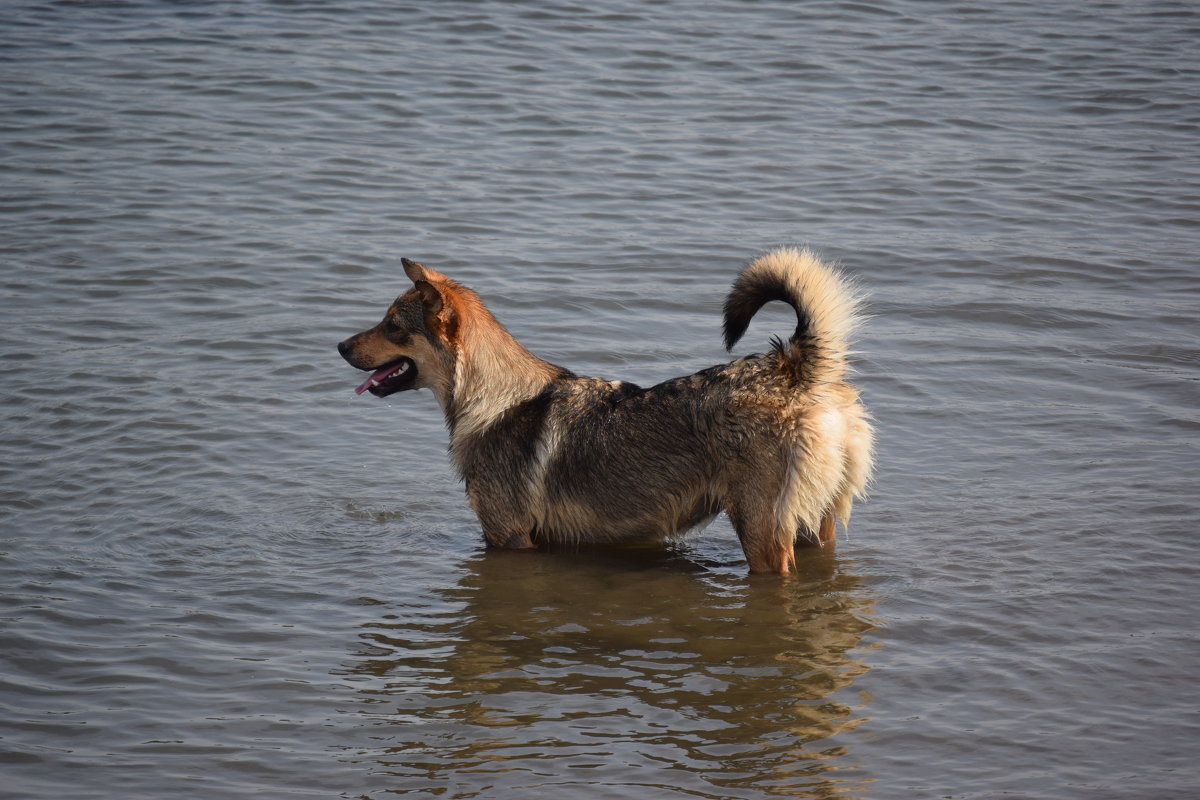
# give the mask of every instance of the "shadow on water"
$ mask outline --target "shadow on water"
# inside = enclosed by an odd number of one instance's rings
[[[791,579],[749,577],[734,569],[714,568],[674,551],[609,551],[574,553],[482,553],[468,561],[462,579],[417,607],[393,608],[365,626],[346,675],[356,686],[367,744],[348,758],[372,765],[373,785],[381,792],[449,792],[450,796],[565,796],[756,797],[773,794],[807,797],[846,796],[857,789],[838,773],[855,766],[843,733],[863,723],[866,699],[849,688],[867,668],[851,654],[872,627],[873,600],[847,562],[828,552],[805,553],[800,573]]]

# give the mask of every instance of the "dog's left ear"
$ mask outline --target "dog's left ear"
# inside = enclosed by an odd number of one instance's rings
[[[406,258],[401,259],[406,275],[415,283],[424,280],[432,283],[445,282],[450,279],[435,270],[419,263]]]
[[[406,258],[401,259],[405,274],[415,283],[425,279],[426,268],[422,265],[416,262]]]
[[[415,286],[421,297],[422,303],[427,315],[437,316],[445,304],[440,291],[431,283],[423,279],[416,279],[414,282]]]
[[[444,275],[407,258],[402,258],[402,263],[406,273],[421,297],[427,323],[431,329],[448,338],[453,336],[457,328],[457,317],[454,307],[443,294],[450,289],[450,283]]]

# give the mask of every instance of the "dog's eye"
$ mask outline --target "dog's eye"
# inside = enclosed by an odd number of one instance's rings
[[[389,315],[385,320],[385,324],[384,331],[388,338],[400,344],[405,344],[411,339],[411,335],[406,326],[397,315]]]

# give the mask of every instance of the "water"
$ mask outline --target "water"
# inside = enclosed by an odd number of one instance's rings
[[[0,603],[0,796],[19,798],[447,797],[1180,798],[1200,796],[1197,583],[1200,176],[1200,14],[1191,3],[898,3],[766,3],[8,3],[0,27]],[[446,458],[441,416],[428,393],[358,399],[335,342],[373,322],[404,283],[398,257],[412,256],[470,284],[535,353],[583,372],[649,383],[724,360],[718,329],[722,296],[739,265],[766,246],[807,242],[854,273],[873,297],[857,378],[879,427],[878,481],[835,553],[806,554],[794,579],[748,577],[727,521],[667,549],[523,555],[488,553]],[[744,339],[749,349],[790,328],[786,312],[766,310]]]

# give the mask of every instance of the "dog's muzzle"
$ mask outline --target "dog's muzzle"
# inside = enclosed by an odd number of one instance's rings
[[[384,397],[399,391],[414,389],[417,376],[417,369],[414,361],[407,357],[400,357],[377,367],[365,367],[354,357],[353,346],[349,340],[338,343],[338,351],[347,362],[359,369],[373,370],[372,375],[354,390],[359,395],[367,391],[378,397]]]

